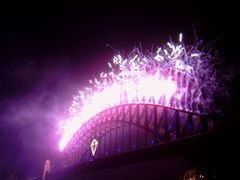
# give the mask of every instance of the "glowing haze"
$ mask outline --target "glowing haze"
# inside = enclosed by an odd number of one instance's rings
[[[211,57],[210,53],[199,50],[201,43],[197,42],[193,46],[186,47],[183,42],[183,36],[179,33],[179,38],[174,42],[168,42],[165,46],[157,48],[156,52],[142,52],[136,47],[127,58],[123,57],[119,54],[113,57],[112,62],[107,63],[110,69],[109,72],[102,72],[99,77],[93,80],[89,80],[89,86],[79,92],[79,94],[73,97],[72,105],[69,110],[69,118],[61,123],[62,137],[59,144],[60,150],[63,150],[74,134],[83,124],[100,112],[111,107],[123,104],[156,104],[160,105],[197,113],[206,114],[214,110],[212,105],[213,103],[213,96],[218,87],[216,79],[216,70],[213,65],[216,59]]]

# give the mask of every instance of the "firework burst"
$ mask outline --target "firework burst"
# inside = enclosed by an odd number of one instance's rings
[[[79,92],[79,94],[73,97],[72,105],[69,110],[70,118],[62,123],[62,131],[63,137],[58,145],[62,151],[75,132],[86,122],[100,112],[111,107],[123,104],[156,104],[190,112],[204,114],[208,114],[217,110],[214,105],[214,93],[221,93],[224,97],[225,93],[220,87],[220,81],[216,79],[218,73],[215,65],[219,59],[211,56],[210,51],[206,50],[200,50],[201,43],[197,42],[192,46],[186,47],[183,42],[183,37],[180,33],[179,38],[176,42],[168,42],[165,46],[157,48],[156,52],[143,52],[138,48],[134,48],[127,58],[125,58],[118,54],[108,64],[110,71],[106,73],[102,72],[97,79],[89,80],[89,86]]]

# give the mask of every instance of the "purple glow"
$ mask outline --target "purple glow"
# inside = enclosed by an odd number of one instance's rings
[[[102,72],[98,79],[89,80],[90,86],[83,90],[79,91],[79,95],[74,96],[72,104],[69,110],[71,116],[66,121],[62,123],[62,131],[63,137],[58,145],[62,151],[76,131],[86,122],[100,112],[113,106],[124,104],[139,103],[156,104],[196,113],[207,114],[212,111],[215,111],[212,106],[214,93],[217,89],[218,85],[216,79],[216,71],[213,65],[214,58],[208,53],[203,52],[199,50],[200,43],[186,48],[182,41],[183,37],[181,33],[177,42],[168,42],[167,46],[159,47],[155,53],[152,52],[144,53],[135,48],[126,59],[119,54],[113,57],[113,61],[108,63],[110,70],[108,73]]]

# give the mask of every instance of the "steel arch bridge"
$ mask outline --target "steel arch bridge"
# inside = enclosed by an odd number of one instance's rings
[[[101,112],[81,126],[81,127],[74,135],[64,150],[64,156],[61,164],[61,168],[75,166],[92,161],[113,155],[121,154],[127,152],[147,148],[152,146],[166,143],[189,137],[200,135],[212,132],[215,130],[219,121],[213,118],[198,114],[175,109],[158,105],[148,104],[126,104],[110,108]],[[94,138],[97,140],[98,144],[95,155],[92,154],[90,145]]]

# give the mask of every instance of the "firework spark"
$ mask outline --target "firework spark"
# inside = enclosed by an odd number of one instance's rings
[[[149,52],[144,53],[137,48],[134,49],[127,59],[119,54],[115,56],[112,61],[108,63],[110,70],[108,73],[102,72],[99,77],[93,80],[89,80],[90,86],[78,92],[80,93],[73,97],[72,105],[69,110],[70,114],[70,118],[63,123],[63,137],[58,145],[62,151],[76,131],[86,122],[100,112],[111,107],[123,104],[139,103],[156,104],[196,113],[207,114],[214,110],[212,105],[214,100],[214,93],[218,89],[218,84],[216,80],[216,70],[213,64],[216,59],[211,56],[209,52],[206,53],[199,50],[200,42],[186,48],[183,42],[183,35],[180,33],[178,41],[174,43],[169,41],[165,47],[159,47],[155,53]]]

